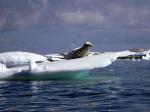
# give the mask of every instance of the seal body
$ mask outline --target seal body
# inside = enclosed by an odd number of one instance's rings
[[[67,54],[65,58],[68,59],[82,58],[83,57],[88,56],[89,50],[90,52],[90,48],[93,46],[90,42],[86,42],[82,47],[78,48],[75,49]]]
[[[134,48],[129,50],[131,52],[144,52],[146,50],[142,48]]]

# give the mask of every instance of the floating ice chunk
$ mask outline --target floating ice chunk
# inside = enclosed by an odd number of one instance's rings
[[[134,52],[131,52],[127,50],[128,51],[121,51],[117,53],[119,53],[119,57],[129,56],[130,55],[134,55]]]
[[[145,55],[147,56],[142,56],[142,59],[145,60],[150,60],[150,54],[149,53]]]

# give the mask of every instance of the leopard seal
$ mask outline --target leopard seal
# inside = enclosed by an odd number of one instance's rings
[[[85,42],[82,47],[77,48],[70,52],[66,54],[65,58],[68,59],[73,59],[80,58],[88,56],[89,52],[90,52],[90,48],[93,47],[93,44],[89,42]]]

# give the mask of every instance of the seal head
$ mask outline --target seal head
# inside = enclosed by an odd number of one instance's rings
[[[89,42],[85,42],[83,46],[84,47],[93,47],[93,44]]]

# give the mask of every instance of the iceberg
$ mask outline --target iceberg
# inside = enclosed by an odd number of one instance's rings
[[[89,70],[97,68],[105,67],[109,65],[116,60],[118,56],[121,53],[110,52],[112,53],[102,53],[95,55],[81,58],[68,60],[52,61],[53,62],[45,61],[38,63],[35,62],[40,60],[38,60],[37,56],[35,61],[35,59],[28,56],[28,58],[24,56],[23,54],[24,52],[21,53],[22,55],[16,55],[16,57],[14,58],[11,57],[12,54],[14,55],[17,52],[11,52],[11,55],[9,57],[8,55],[6,56],[11,58],[7,58],[5,59],[7,63],[9,67],[9,61],[12,63],[12,58],[14,62],[13,63],[16,66],[9,68],[3,67],[2,66],[3,65],[4,67],[4,64],[2,64],[0,70],[0,79],[13,78],[17,78],[21,79],[23,77],[26,79],[30,79],[31,77],[35,80],[38,76],[38,79],[42,78],[48,79],[46,78],[51,78],[55,76],[58,76],[54,78],[58,78],[63,75],[61,74],[67,74],[62,76],[64,77],[67,76],[74,77],[79,76],[79,74],[87,73]],[[28,61],[28,65],[20,66],[16,67],[17,64],[27,63]],[[35,53],[34,55],[35,57],[37,55]],[[16,58],[18,56],[20,58],[18,59]],[[28,54],[30,53],[26,53],[24,54]],[[32,54],[31,56],[33,56]]]

